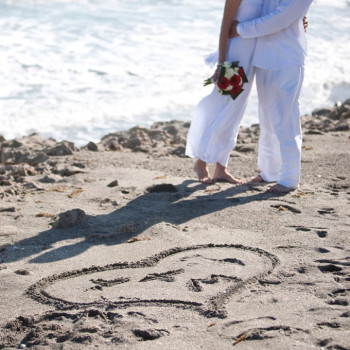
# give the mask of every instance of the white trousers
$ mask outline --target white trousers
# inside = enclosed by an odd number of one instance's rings
[[[261,171],[261,175],[264,180],[268,182],[276,182],[288,188],[297,188],[300,180],[302,136],[299,107],[298,101],[304,76],[304,68],[300,66],[294,66],[281,70],[267,70],[256,68],[256,79],[259,102],[259,110],[260,132],[258,160],[258,166]]]
[[[219,163],[224,166],[228,166],[227,165],[231,151],[235,147],[241,121],[247,105],[247,100],[253,84],[255,68],[249,65],[245,70],[249,82],[244,85],[244,91],[238,96],[236,100],[232,100],[231,97],[221,95],[214,86],[212,93],[202,99],[195,110],[194,116],[187,136],[186,155],[194,158],[198,158],[207,163]]]

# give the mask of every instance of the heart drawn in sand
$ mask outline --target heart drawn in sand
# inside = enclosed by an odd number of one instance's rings
[[[37,282],[27,290],[27,294],[35,300],[41,303],[53,305],[57,309],[81,309],[94,306],[109,306],[115,308],[124,308],[132,306],[142,306],[176,307],[195,310],[204,315],[214,317],[226,317],[225,305],[230,298],[245,285],[256,281],[271,273],[279,263],[278,257],[262,249],[239,245],[224,245],[207,244],[193,246],[173,248],[137,262],[122,262],[100,266],[93,266],[79,270],[68,271],[60,274],[47,277]]]

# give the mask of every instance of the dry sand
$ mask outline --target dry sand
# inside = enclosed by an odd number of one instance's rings
[[[267,184],[232,185],[220,182],[208,187],[197,182],[192,171],[193,161],[182,156],[188,124],[179,122],[159,123],[149,130],[137,128],[127,132],[108,135],[99,145],[92,144],[78,151],[73,144],[44,140],[38,135],[2,142],[2,162],[0,170],[0,307],[0,349],[30,348],[35,349],[283,349],[350,349],[350,180],[350,145],[349,118],[333,118],[329,110],[304,119],[305,130],[302,165],[302,180],[300,189],[283,196],[266,193]],[[256,174],[257,126],[241,131],[237,150],[232,152],[229,169],[235,176],[243,178]]]

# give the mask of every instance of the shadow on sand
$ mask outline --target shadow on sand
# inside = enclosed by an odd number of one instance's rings
[[[64,260],[83,253],[92,246],[101,245],[115,245],[123,243],[131,237],[139,235],[151,227],[161,222],[177,225],[185,224],[193,219],[220,211],[226,208],[244,205],[256,201],[261,201],[269,199],[275,195],[265,192],[246,193],[254,191],[252,185],[246,184],[233,186],[226,189],[213,192],[204,192],[206,186],[193,180],[186,180],[176,187],[174,192],[161,192],[151,193],[147,192],[137,197],[118,209],[105,215],[89,216],[87,222],[67,229],[51,229],[41,232],[36,236],[19,241],[6,247],[6,252],[3,256],[3,263],[9,263],[33,256],[29,263],[46,263]],[[54,245],[65,240],[66,245],[55,248]],[[68,241],[74,241],[71,245]]]

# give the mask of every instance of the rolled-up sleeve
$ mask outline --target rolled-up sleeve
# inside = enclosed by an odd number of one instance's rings
[[[282,0],[275,10],[261,17],[248,21],[239,23],[237,27],[237,31],[242,38],[251,38],[263,36],[278,32],[284,29],[297,20],[305,16],[313,0]]]

